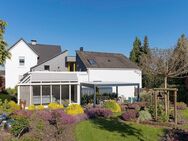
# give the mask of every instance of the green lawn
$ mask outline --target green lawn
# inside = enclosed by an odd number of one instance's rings
[[[77,125],[75,130],[76,136],[76,141],[156,141],[160,140],[161,136],[163,136],[165,129],[161,128],[157,128],[152,126],[139,124],[136,123],[126,122],[127,123],[119,122],[116,117],[112,119],[96,119],[84,121],[80,123]]]
[[[188,120],[188,108],[184,109],[186,110],[181,110],[181,113],[183,117],[187,120]]]
[[[181,125],[180,128],[187,129],[188,129],[188,123],[187,125],[188,119],[188,108],[184,109],[186,110],[180,110],[180,112],[183,117],[183,118],[186,122],[186,124]]]

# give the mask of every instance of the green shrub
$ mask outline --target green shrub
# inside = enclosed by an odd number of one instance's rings
[[[10,95],[6,93],[0,93],[0,101],[1,99],[3,103],[5,100],[11,101],[9,100],[14,99],[16,98],[12,95]]]
[[[17,117],[14,122],[13,122],[11,126],[11,131],[10,129],[11,133],[15,136],[17,136],[22,132],[24,131],[22,130],[25,130],[29,128],[29,122],[27,118],[23,117]]]
[[[117,101],[114,100],[109,100],[103,103],[105,104],[103,105],[105,109],[106,108],[109,109],[113,112],[121,112],[121,108],[119,104],[115,102]]]
[[[146,102],[150,103],[151,101],[151,94],[150,96],[149,92],[145,91],[140,94],[140,98],[141,102]]]
[[[138,120],[141,121],[145,121],[153,119],[152,118],[151,114],[147,111],[145,110],[143,110],[139,112],[139,115]]]
[[[73,115],[81,114],[84,113],[83,108],[82,109],[81,105],[77,104],[71,104],[66,108],[65,112],[68,114]]]
[[[165,113],[165,110],[163,105],[159,104],[157,108],[157,113],[158,117],[157,118],[159,122],[167,122],[169,118]],[[151,112],[152,117],[155,117],[155,107],[154,106],[150,106],[149,109],[150,114]]]
[[[14,109],[13,105],[15,105],[17,108],[17,104],[13,102],[10,102],[9,104],[8,100],[5,100],[3,103],[0,99],[0,114],[5,112],[5,113],[9,114],[14,111]]]
[[[12,88],[8,88],[5,90],[8,94],[12,95],[16,95],[17,93],[17,87],[13,88],[12,90]]]

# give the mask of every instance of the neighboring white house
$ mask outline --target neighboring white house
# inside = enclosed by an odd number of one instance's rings
[[[14,88],[18,83],[25,73],[29,72],[31,68],[40,64],[40,68],[42,66],[41,64],[47,60],[51,59],[59,54],[61,54],[61,47],[56,45],[50,45],[38,44],[35,39],[34,41],[33,39],[31,43],[27,43],[24,39],[19,39],[11,48],[10,46],[9,51],[11,54],[11,59],[6,59],[5,66],[5,87],[8,88]],[[42,70],[49,69],[49,65],[46,65],[44,67],[39,69]],[[67,68],[65,67],[64,67],[65,69]]]

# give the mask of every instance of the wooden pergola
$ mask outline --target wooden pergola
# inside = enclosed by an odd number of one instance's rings
[[[170,99],[169,100],[170,94],[173,94],[174,115],[174,121],[176,125],[177,123],[177,93],[178,89],[176,88],[154,88],[152,92],[153,100],[154,98],[155,112],[155,119],[157,122],[158,118],[157,120],[158,114],[157,110],[158,104],[159,96],[163,96],[164,100],[164,106],[166,117],[167,115],[169,119]]]

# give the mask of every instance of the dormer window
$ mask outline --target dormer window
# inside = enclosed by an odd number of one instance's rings
[[[20,56],[19,59],[19,66],[25,66],[25,57],[24,56]]]
[[[88,61],[90,64],[91,65],[96,65],[96,61],[93,59],[88,59]]]

